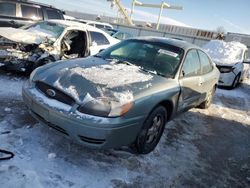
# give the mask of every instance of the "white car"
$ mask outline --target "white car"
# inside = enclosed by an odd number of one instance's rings
[[[59,20],[51,20],[49,21],[44,21],[38,22],[29,26],[17,29],[15,28],[0,28],[0,66],[1,66],[8,70],[14,70],[24,72],[30,72],[35,68],[49,62],[65,59],[84,57],[97,54],[100,51],[119,42],[119,41],[101,30],[92,26],[73,21]]]
[[[247,47],[243,44],[239,42],[234,41],[230,42],[226,42],[219,40],[213,40],[209,42],[204,46],[203,45],[204,50],[208,53],[216,65],[220,72],[220,77],[218,85],[221,86],[227,86],[233,89],[233,88],[237,87],[240,82],[249,75],[249,64],[246,63],[250,60],[248,60],[248,51]]]

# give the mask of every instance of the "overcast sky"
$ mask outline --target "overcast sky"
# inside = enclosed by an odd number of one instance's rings
[[[175,10],[164,10],[162,22],[164,23],[168,22],[186,25],[197,28],[212,30],[216,30],[217,26],[223,26],[228,32],[246,33],[250,34],[250,0],[168,0],[167,3],[174,5],[179,5],[183,6],[183,11]],[[45,3],[50,4],[62,9],[67,10],[90,13],[101,15],[112,16],[116,16],[116,11],[110,8],[110,4],[105,0],[72,0],[68,1],[62,0],[36,0],[36,1]],[[136,11],[134,17],[136,19],[143,20],[151,22],[157,22],[157,18],[159,13],[159,9],[144,8],[136,7]],[[132,0],[121,0],[121,1],[129,11],[130,9]],[[163,0],[140,0],[141,2],[148,3],[160,4]]]

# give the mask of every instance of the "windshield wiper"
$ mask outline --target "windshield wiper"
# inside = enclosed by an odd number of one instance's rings
[[[140,69],[141,70],[148,73],[158,75],[164,77],[166,77],[166,75],[156,71],[152,71],[144,68],[143,67],[139,67]]]
[[[96,54],[92,56],[99,58],[104,59],[101,55]]]

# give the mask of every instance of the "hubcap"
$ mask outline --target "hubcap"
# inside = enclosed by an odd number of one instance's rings
[[[152,123],[152,125],[150,129],[148,130],[147,135],[146,143],[148,144],[153,142],[157,137],[160,131],[160,130],[162,123],[162,117],[160,115],[156,115],[153,120]]]

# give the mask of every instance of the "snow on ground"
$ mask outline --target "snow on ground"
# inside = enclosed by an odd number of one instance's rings
[[[67,187],[188,187],[247,187],[248,183],[246,178],[250,176],[248,172],[238,170],[244,165],[249,164],[250,152],[247,148],[250,144],[249,138],[250,134],[249,104],[250,98],[249,94],[250,86],[248,80],[235,90],[217,89],[214,103],[208,110],[192,109],[168,123],[162,138],[155,151],[147,155],[136,155],[129,152],[127,148],[116,150],[93,150],[77,144],[65,138],[59,133],[47,127],[36,122],[29,114],[21,99],[21,86],[27,79],[14,76],[5,76],[0,71],[0,148],[15,152],[15,157],[7,161],[0,161],[0,180],[2,188],[23,187],[27,188],[40,187],[53,188],[58,187],[62,188]],[[230,167],[231,163],[235,165]]]
[[[212,40],[202,47],[204,48],[204,49],[210,56],[215,62],[232,64],[237,62],[242,61],[244,49],[245,51],[247,48],[245,45],[239,42],[234,41],[230,42],[226,42],[219,40]]]

